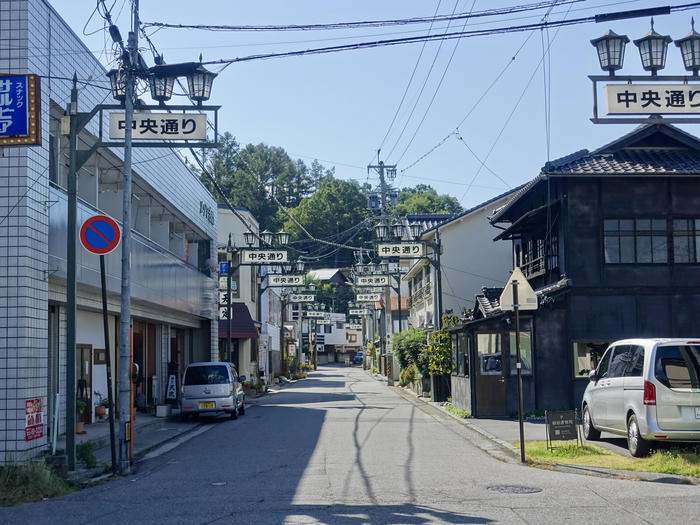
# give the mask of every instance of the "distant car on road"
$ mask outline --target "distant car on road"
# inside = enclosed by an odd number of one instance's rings
[[[364,351],[360,350],[355,355],[353,359],[353,364],[362,364],[363,360],[363,352]]]
[[[627,436],[629,452],[636,457],[648,455],[652,441],[662,441],[695,442],[700,441],[700,338],[692,339],[631,339],[614,342],[608,348],[596,368],[589,373],[590,381],[583,396],[582,411],[584,437],[588,440],[599,439],[601,430]]]
[[[229,414],[232,419],[236,419],[240,415],[245,414],[245,394],[242,386],[245,376],[239,376],[233,364],[224,362],[196,362],[188,365],[183,376],[180,404],[180,415],[182,420],[186,420],[189,416],[222,412]]]

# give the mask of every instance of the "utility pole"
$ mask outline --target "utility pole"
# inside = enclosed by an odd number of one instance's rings
[[[132,30],[129,34],[127,47],[128,59],[126,66],[125,127],[125,139],[123,170],[122,250],[121,265],[121,289],[119,355],[119,471],[123,474],[129,473],[131,468],[130,443],[133,433],[131,417],[131,321],[130,300],[131,290],[130,269],[131,247],[131,213],[132,125],[134,106],[134,85],[135,81],[134,68],[138,67],[139,61],[138,53],[139,1],[134,0],[132,16],[133,22]]]

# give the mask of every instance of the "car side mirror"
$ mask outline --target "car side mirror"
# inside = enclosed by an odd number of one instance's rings
[[[239,375],[239,380],[242,384],[242,382],[246,381],[246,376],[242,375],[240,377]]]
[[[593,382],[597,380],[597,377],[596,370],[594,369],[589,372],[589,380]]]

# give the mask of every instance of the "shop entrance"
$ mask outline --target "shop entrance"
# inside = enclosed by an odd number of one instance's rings
[[[76,362],[76,400],[86,403],[82,414],[78,414],[79,421],[86,423],[92,423],[92,345],[77,344],[75,356]]]
[[[503,337],[501,333],[476,333],[477,360],[475,364],[476,372],[476,413],[477,417],[500,416],[506,416],[506,389],[503,365]]]
[[[138,409],[146,411],[153,408],[154,404],[153,389],[153,382],[156,375],[156,325],[147,322],[135,321],[133,325],[133,362],[138,365],[138,375],[134,384],[135,391],[134,398],[135,405]]]

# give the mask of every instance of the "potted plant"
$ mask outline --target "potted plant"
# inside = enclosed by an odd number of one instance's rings
[[[98,403],[95,407],[95,415],[98,417],[104,417],[108,414],[109,404],[109,400],[103,396],[100,392],[96,391],[94,393],[98,399]]]
[[[87,404],[84,400],[80,399],[76,399],[76,413],[78,417],[76,419],[76,434],[84,434],[86,433],[83,428],[84,422],[83,418],[85,412],[87,408]]]

